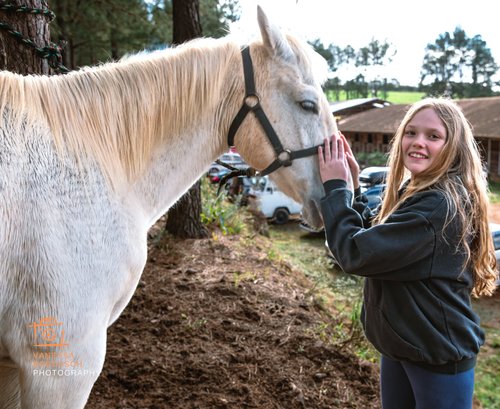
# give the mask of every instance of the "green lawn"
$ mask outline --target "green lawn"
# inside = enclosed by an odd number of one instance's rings
[[[386,99],[388,101],[394,104],[411,104],[422,99],[426,94],[422,92],[416,92],[394,91],[389,91],[386,98],[380,93],[376,98]],[[336,100],[335,95],[331,92],[327,92],[327,97],[330,102],[335,102]],[[345,91],[341,91],[339,95],[339,101],[343,101],[347,99]]]
[[[393,91],[389,91],[386,99],[393,104],[411,104],[420,100],[425,97],[425,93],[421,92],[407,92]]]

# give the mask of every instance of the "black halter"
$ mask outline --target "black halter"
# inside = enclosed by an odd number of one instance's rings
[[[253,168],[248,172],[262,176],[268,175],[281,167],[286,167],[291,165],[293,160],[310,156],[317,154],[317,150],[319,145],[304,149],[295,151],[284,149],[277,135],[268,118],[262,108],[259,97],[255,89],[254,76],[253,67],[249,47],[242,48],[242,54],[245,84],[245,95],[242,106],[233,120],[228,133],[228,144],[230,147],[234,146],[234,139],[237,131],[248,113],[253,112],[266,134],[274,150],[276,158],[270,165],[263,170],[256,172]],[[224,179],[226,180],[237,175],[232,172],[225,176],[233,175]],[[248,173],[244,171],[239,175],[245,175]]]

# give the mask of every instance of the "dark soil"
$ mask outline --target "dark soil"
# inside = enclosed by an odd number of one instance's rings
[[[109,330],[107,354],[104,369],[93,389],[86,409],[132,408],[169,409],[256,408],[261,409],[280,408],[287,409],[378,408],[378,366],[361,360],[347,349],[322,342],[317,328],[332,318],[314,303],[308,292],[312,285],[299,273],[294,271],[284,262],[268,260],[266,249],[266,238],[258,236],[250,240],[220,234],[209,239],[177,241],[168,236],[150,239],[149,260],[134,296],[122,315]]]

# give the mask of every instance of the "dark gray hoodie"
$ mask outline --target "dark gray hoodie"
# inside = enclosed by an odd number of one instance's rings
[[[353,209],[353,194],[342,180],[329,180],[324,185],[326,194],[320,203],[329,247],[342,269],[347,273],[365,277],[364,300],[361,318],[366,336],[379,352],[392,359],[411,362],[437,372],[456,373],[472,368],[480,347],[484,342],[484,334],[479,325],[479,318],[471,308],[470,297],[473,281],[471,271],[463,269],[465,256],[459,245],[459,223],[455,219],[445,225],[448,205],[442,192],[431,189],[414,195],[408,199],[382,224],[365,229],[358,202]]]

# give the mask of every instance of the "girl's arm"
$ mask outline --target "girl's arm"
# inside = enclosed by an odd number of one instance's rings
[[[344,181],[337,180],[329,185],[331,189],[321,201],[321,207],[328,244],[333,255],[345,272],[357,275],[388,280],[409,281],[429,278],[432,270],[432,254],[435,248],[438,235],[430,220],[431,216],[437,212],[445,213],[446,202],[440,193],[426,192],[408,200],[404,207],[393,214],[385,223],[366,229],[359,214],[352,206],[352,194]]]

